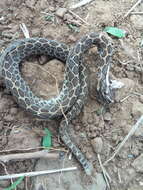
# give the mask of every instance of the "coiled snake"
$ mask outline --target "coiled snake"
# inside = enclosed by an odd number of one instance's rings
[[[90,33],[79,40],[74,47],[70,50],[66,45],[53,40],[50,40],[42,38],[30,38],[26,39],[18,40],[9,45],[2,54],[0,58],[0,74],[4,79],[6,86],[11,92],[14,97],[19,105],[26,110],[39,117],[45,119],[53,119],[63,115],[63,111],[65,113],[67,120],[63,117],[59,127],[59,132],[60,136],[63,141],[72,152],[81,164],[85,170],[87,174],[91,174],[92,168],[92,164],[86,159],[84,155],[72,141],[68,132],[68,122],[77,116],[81,111],[86,99],[88,91],[87,84],[87,75],[86,68],[83,62],[83,55],[92,45],[96,45],[98,49],[101,58],[102,64],[99,69],[97,90],[99,97],[103,101],[107,103],[113,102],[113,90],[112,90],[109,78],[109,71],[111,63],[112,50],[112,46],[110,40],[102,33]],[[34,95],[27,84],[21,76],[19,68],[19,65],[23,60],[32,55],[44,55],[52,57],[61,60],[62,62],[66,62],[65,75],[63,85],[59,95],[49,100],[45,100]]]

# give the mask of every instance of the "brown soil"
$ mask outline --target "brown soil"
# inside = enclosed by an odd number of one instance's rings
[[[132,127],[143,113],[143,86],[142,63],[143,55],[141,51],[141,46],[143,26],[143,15],[131,15],[123,19],[124,14],[128,11],[135,2],[134,0],[120,0],[116,1],[112,0],[98,0],[77,9],[73,11],[86,21],[90,25],[87,25],[71,14],[67,12],[59,18],[57,10],[61,7],[67,7],[79,1],[50,0],[9,0],[5,1],[0,1],[0,18],[4,17],[0,21],[0,47],[2,51],[8,44],[16,39],[24,38],[23,34],[19,26],[21,23],[25,23],[30,33],[30,37],[43,37],[60,41],[72,46],[85,34],[92,31],[101,31],[107,26],[114,26],[123,29],[127,32],[127,37],[120,39],[112,38],[115,48],[115,53],[113,59],[113,65],[111,71],[111,77],[124,83],[124,87],[118,90],[116,94],[116,100],[121,100],[126,97],[122,102],[112,105],[107,111],[102,105],[98,103],[94,95],[96,80],[96,69],[94,65],[95,61],[98,61],[98,56],[94,55],[95,53],[94,49],[90,50],[86,57],[86,61],[89,68],[89,96],[85,106],[79,117],[69,126],[75,130],[70,132],[76,136],[76,142],[91,162],[93,162],[95,169],[95,173],[102,173],[97,156],[98,152],[103,163],[110,158],[119,144],[129,132]],[[57,148],[65,147],[63,143],[58,141],[58,121],[41,121],[23,110],[16,104],[13,98],[7,91],[1,79],[0,84],[0,152],[13,149],[18,150],[39,147],[41,140],[41,135],[35,131],[43,131],[45,127],[49,128],[53,135],[53,146]],[[143,153],[143,126],[142,129],[138,130],[125,144],[119,153],[105,167],[111,179],[110,186],[112,190],[124,190],[143,189],[143,164],[139,163],[142,161],[140,157]],[[39,58],[33,58],[23,64],[22,73],[34,92],[38,95],[45,98],[50,98],[57,94],[56,82],[57,80],[60,89],[63,80],[64,70],[64,65],[57,60],[53,60],[39,67],[37,63],[48,61],[44,56]],[[15,173],[33,171],[35,168],[35,160],[26,160],[24,161],[12,161],[5,164],[5,169],[0,163],[0,175],[4,175],[6,169],[8,173]],[[32,189],[32,179],[26,178],[17,188],[17,190]],[[83,172],[79,165],[77,164],[80,170],[79,178],[84,185],[86,183]],[[0,181],[0,190],[9,185],[11,181]],[[143,11],[143,3],[135,9],[136,12]],[[78,25],[72,30],[68,25],[72,23]],[[47,16],[45,12],[53,16]],[[70,189],[63,186],[63,189]],[[56,80],[51,75],[56,76]],[[73,163],[78,163],[75,159]]]

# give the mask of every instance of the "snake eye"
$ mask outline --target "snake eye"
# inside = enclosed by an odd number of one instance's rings
[[[105,96],[108,95],[108,92],[104,91],[103,93]]]

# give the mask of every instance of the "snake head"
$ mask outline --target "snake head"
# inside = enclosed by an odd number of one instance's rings
[[[113,87],[112,82],[110,79],[109,73],[110,67],[110,62],[107,64],[103,65],[100,69],[98,73],[99,78],[98,79],[97,90],[97,94],[99,98],[99,101],[104,104],[108,104],[116,102],[115,101],[115,91]]]
[[[115,93],[114,89],[110,88],[110,86],[106,89],[102,90],[101,95],[100,96],[102,97],[100,97],[105,104],[108,104],[116,102],[115,101]]]
[[[100,80],[97,88],[97,94],[99,98],[99,101],[103,104],[107,104],[114,103],[115,101],[115,90],[116,89],[112,88],[112,83],[109,78],[108,81],[106,77],[105,80]]]

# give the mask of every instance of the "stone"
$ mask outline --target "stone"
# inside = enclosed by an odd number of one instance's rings
[[[143,107],[142,103],[141,103],[138,101],[137,100],[135,104],[133,104],[132,109],[132,114],[135,115],[143,115]]]
[[[78,131],[82,128],[81,127],[80,125],[75,125],[75,130]]]
[[[32,36],[34,37],[38,37],[40,35],[40,31],[39,28],[36,28],[32,29]]]
[[[48,57],[44,55],[42,55],[39,57],[39,61],[40,65],[44,65],[47,61],[48,63]]]
[[[4,119],[5,121],[9,121],[9,122],[14,120],[14,117],[10,114],[9,114],[5,116]]]
[[[92,146],[95,153],[100,154],[102,150],[103,146],[103,142],[101,137],[97,137],[92,140],[91,141]]]
[[[143,95],[141,95],[139,99],[142,104],[143,102]]]
[[[141,15],[131,15],[130,19],[132,23],[137,30],[142,30],[143,26],[142,17]]]
[[[104,114],[104,120],[107,121],[111,121],[111,113],[107,112]]]
[[[75,41],[77,40],[75,36],[71,35],[68,37],[68,42],[71,43],[77,42]]]
[[[26,1],[25,2],[26,6],[29,8],[33,9],[35,4],[35,0],[28,0]]]
[[[136,158],[132,164],[132,165],[135,169],[137,172],[143,172],[143,153],[138,157]]]
[[[40,5],[41,9],[45,9],[48,5],[47,0],[41,0],[40,3]]]
[[[91,154],[88,152],[86,152],[86,157],[89,161],[92,157],[92,154]]]
[[[17,108],[13,107],[10,109],[10,114],[12,115],[16,115],[18,111]]]
[[[65,14],[67,11],[67,9],[65,8],[60,8],[56,11],[55,15],[59,17],[63,18]]]

